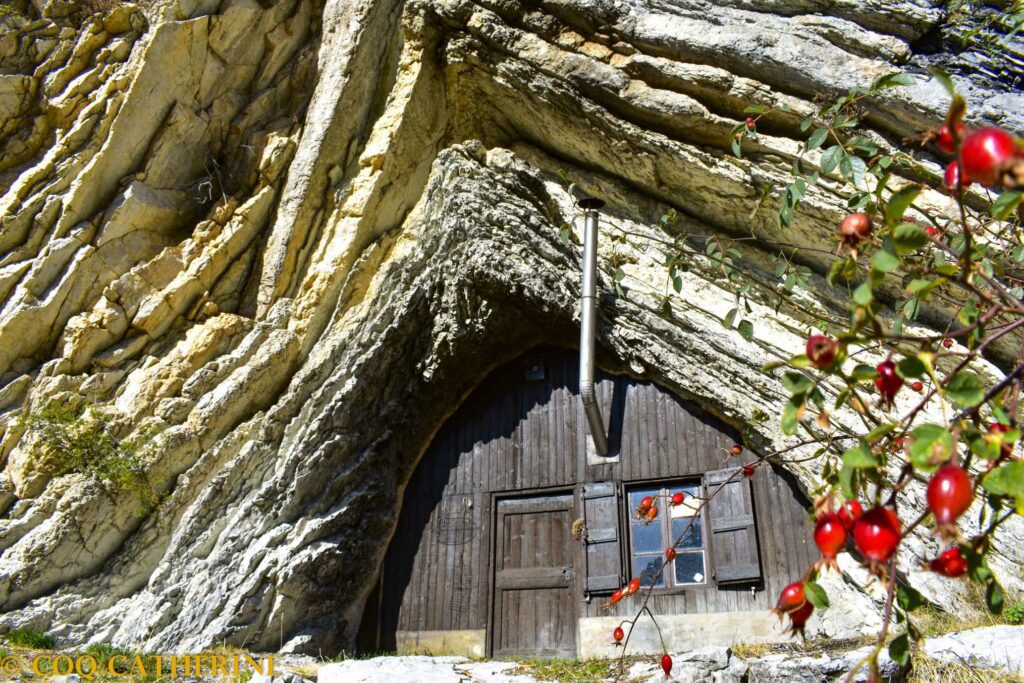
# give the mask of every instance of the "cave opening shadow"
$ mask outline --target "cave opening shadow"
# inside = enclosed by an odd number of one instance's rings
[[[576,484],[586,466],[586,441],[590,438],[579,395],[578,350],[538,346],[489,374],[444,423],[416,466],[403,494],[398,521],[376,583],[367,600],[357,638],[357,651],[362,655],[396,652],[402,601],[413,580],[417,552],[424,552],[424,535],[431,532],[438,547],[460,546],[475,542],[477,534],[489,535],[491,519],[466,514],[465,500],[497,490],[518,490],[512,483],[517,472],[504,472],[505,480],[473,482],[472,490],[452,495],[451,486],[462,459],[495,445],[497,451],[522,449],[523,429],[532,412],[543,410],[551,401],[560,401],[566,406],[565,433],[551,434],[547,452],[551,457],[572,459],[563,464],[566,483]],[[609,431],[609,460],[619,455],[626,402],[626,377],[597,372],[597,391]],[[469,596],[460,583],[470,581],[468,576],[446,576],[445,588]],[[490,560],[480,551],[478,565],[462,567],[465,572],[488,572]],[[479,595],[479,599],[490,600],[490,595]],[[482,542],[484,552],[491,546]]]

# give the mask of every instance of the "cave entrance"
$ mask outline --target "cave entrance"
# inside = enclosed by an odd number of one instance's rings
[[[578,356],[575,350],[539,348],[490,373],[439,430],[405,487],[399,520],[361,622],[359,645],[361,651],[521,657],[616,655],[609,633],[620,620],[634,616],[628,600],[604,610],[609,593],[635,577],[657,586],[653,607],[671,648],[786,638],[771,618],[769,598],[816,558],[801,497],[781,475],[760,467],[753,478],[728,481],[728,450],[738,437],[732,428],[656,384],[623,376],[598,375],[597,393],[612,435],[611,459],[597,460],[587,452],[587,423],[578,394]],[[697,496],[716,486],[728,486],[701,514],[686,505],[668,506],[655,524],[642,524],[636,519],[634,497],[685,491]],[[697,528],[673,562],[660,571],[665,544],[684,524]],[[633,632],[631,650],[660,652],[662,647],[652,625]]]

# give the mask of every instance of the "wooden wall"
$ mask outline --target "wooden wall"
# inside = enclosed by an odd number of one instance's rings
[[[393,649],[395,631],[487,629],[491,561],[492,504],[496,493],[565,487],[578,493],[580,483],[598,481],[630,482],[655,479],[695,477],[736,463],[726,461],[727,450],[737,439],[732,429],[652,383],[619,376],[602,376],[598,392],[610,428],[613,455],[619,455],[619,463],[588,467],[586,460],[586,423],[578,398],[577,352],[543,348],[496,371],[482,383],[440,431],[407,484],[399,523],[388,551],[380,586],[368,603],[360,641],[374,649]],[[770,608],[772,597],[816,559],[804,504],[788,477],[763,466],[753,478],[753,500],[763,579],[757,586],[719,587],[712,582],[653,597],[651,607],[657,613],[698,613]],[[601,597],[586,603],[579,590],[578,617],[611,614],[600,609]],[[631,608],[620,604],[619,613],[626,616]]]

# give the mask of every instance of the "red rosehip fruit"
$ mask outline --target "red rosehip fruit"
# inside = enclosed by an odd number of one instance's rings
[[[746,126],[748,130],[753,130],[755,127],[755,120],[751,117],[748,116],[745,121]]]
[[[731,455],[736,456],[740,455],[742,453],[743,449],[742,445],[738,444],[734,444],[734,445],[730,447],[729,452]]]
[[[928,485],[926,495],[929,507],[938,525],[952,525],[970,506],[974,496],[973,483],[970,477],[964,469],[955,464],[948,464],[941,467],[932,477]]]
[[[963,557],[962,553],[958,547],[953,547],[943,552],[936,558],[929,562],[929,568],[934,572],[947,577],[954,578],[962,576],[967,572],[968,566],[967,560]]]
[[[646,518],[648,522],[654,521],[657,517],[659,511],[657,506],[653,506],[649,508],[646,514]]]
[[[838,231],[842,242],[849,246],[854,246],[869,238],[872,231],[872,220],[867,214],[860,212],[848,214],[840,224]]]
[[[803,581],[797,581],[785,587],[781,593],[776,605],[772,611],[778,614],[781,620],[782,614],[788,614],[801,608],[807,601]]]
[[[616,643],[620,643],[623,639],[625,635],[623,629],[618,625],[613,631],[613,638]]]
[[[743,475],[747,478],[752,478],[756,472],[754,464],[744,464],[742,468]]]
[[[837,352],[837,342],[833,339],[824,335],[811,335],[807,341],[805,350],[808,358],[816,368],[823,369],[830,367],[834,363]]]
[[[938,236],[941,232],[937,227],[929,225],[925,227],[926,234],[932,237]]]
[[[804,637],[804,629],[807,621],[814,611],[814,606],[810,601],[806,601],[803,606],[796,610],[789,613],[791,624],[789,631],[794,635],[798,634]]]
[[[666,549],[665,554],[666,559],[670,562],[674,560],[677,555],[677,551],[672,547]]]
[[[1008,432],[1010,428],[1009,426],[996,421],[989,423],[987,430],[988,433],[1004,433]]]
[[[919,381],[914,381],[911,386],[912,390],[918,393],[922,393],[924,387],[923,383]]]
[[[960,159],[964,176],[987,187],[997,184],[1004,171],[1008,169],[1020,151],[1015,137],[1006,131],[992,127],[986,127],[968,134],[962,142],[960,150]]]
[[[960,169],[956,160],[948,164],[944,172],[943,181],[943,187],[947,193],[952,194],[956,192],[960,186],[961,182],[960,173]]]
[[[891,405],[896,394],[903,385],[904,381],[896,372],[896,364],[891,359],[882,362],[876,368],[879,375],[874,381],[876,387],[882,397],[884,403]]]
[[[686,495],[682,492],[677,492],[672,495],[671,502],[673,506],[681,505],[684,501]]]
[[[639,505],[639,510],[646,510],[650,508],[654,503],[654,498],[650,496],[645,496],[641,501]]]
[[[629,583],[625,592],[626,595],[630,595],[634,594],[638,592],[640,587],[640,578],[633,578]]]
[[[942,346],[946,349],[950,349],[953,345],[954,341],[950,338],[944,338],[942,341]]]
[[[840,509],[837,514],[841,521],[848,531],[852,530],[853,525],[863,514],[863,506],[856,500],[849,500]]]
[[[947,154],[954,154],[956,146],[953,133],[945,122],[938,130],[935,139],[935,144],[939,149]],[[958,139],[963,139],[967,133],[967,128],[963,123],[958,123],[955,127]]]
[[[613,605],[620,601],[623,597],[624,593],[622,589],[616,589],[612,594],[609,600],[609,605]]]
[[[661,659],[661,667],[664,672],[666,677],[670,676],[670,673],[672,669],[673,663],[671,656],[665,653]]]
[[[837,514],[828,513],[821,516],[816,523],[814,533],[814,540],[825,559],[835,559],[838,553],[846,547],[847,533],[842,520]]]
[[[862,555],[873,563],[880,563],[887,561],[896,549],[899,543],[901,531],[901,524],[896,514],[892,509],[879,506],[866,512],[854,523],[853,534],[856,546]]]

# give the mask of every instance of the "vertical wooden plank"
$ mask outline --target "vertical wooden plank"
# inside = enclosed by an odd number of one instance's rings
[[[637,413],[638,451],[636,455],[639,466],[639,476],[643,479],[650,479],[653,475],[650,452],[651,447],[650,428],[649,424],[650,420],[650,394],[646,386],[637,383]]]
[[[669,397],[663,392],[659,391],[656,396],[657,444],[657,469],[660,476],[678,476],[672,462],[672,449],[669,430],[668,412],[672,403]]]
[[[549,473],[549,481],[556,485],[561,485],[565,484],[564,449],[560,443],[558,426],[562,410],[563,391],[558,381],[562,373],[562,356],[553,356],[547,364],[547,382],[549,399],[547,403],[547,435],[546,446],[548,464],[546,468]]]

